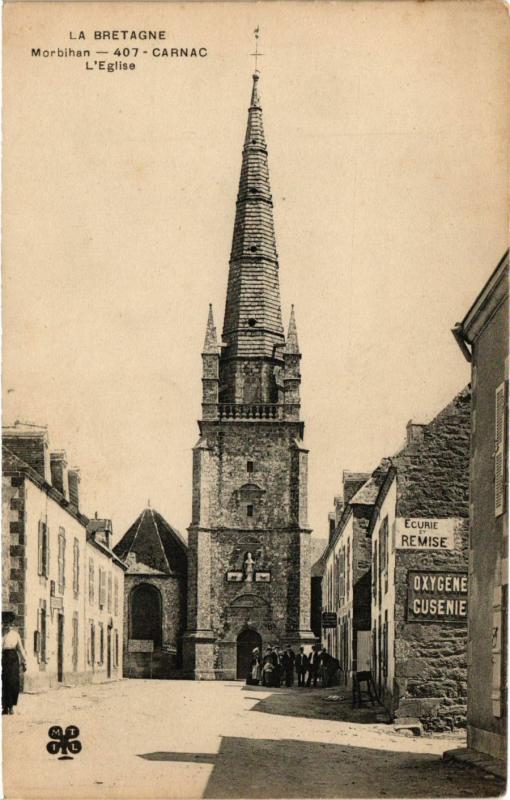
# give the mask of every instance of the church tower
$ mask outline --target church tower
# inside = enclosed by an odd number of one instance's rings
[[[193,450],[193,502],[188,544],[188,614],[184,648],[184,671],[197,679],[245,679],[253,648],[275,644],[297,647],[315,642],[310,626],[310,531],[307,520],[307,451],[303,446],[304,425],[300,418],[300,354],[293,308],[286,338],[282,326],[277,255],[267,153],[258,88],[259,74],[255,71],[242,160],[232,244],[222,338],[219,344],[211,306],[209,310],[203,352],[203,391],[199,441]]]

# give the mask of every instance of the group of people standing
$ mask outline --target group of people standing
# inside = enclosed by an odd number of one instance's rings
[[[319,645],[314,645],[310,654],[306,654],[303,647],[299,647],[299,651],[296,655],[290,646],[282,650],[279,646],[274,645],[267,647],[265,654],[261,655],[258,647],[253,649],[250,669],[246,682],[250,685],[260,685],[268,687],[294,686],[295,675],[297,675],[297,686],[302,687],[317,687],[320,681],[321,686],[326,687],[334,685],[338,681],[339,661],[328,654],[326,650]]]

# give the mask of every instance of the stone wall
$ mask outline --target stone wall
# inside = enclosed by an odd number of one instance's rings
[[[182,638],[185,626],[186,614],[186,583],[181,577],[169,576],[161,577],[142,574],[137,575],[126,573],[124,580],[125,584],[124,599],[124,677],[149,677],[150,669],[150,657],[144,654],[129,653],[129,641],[131,634],[131,596],[134,589],[141,584],[153,585],[160,592],[162,621],[162,647],[155,649],[152,658],[152,678],[171,678],[182,665]]]
[[[186,671],[198,677],[236,678],[236,638],[247,626],[255,629],[265,645],[272,643],[300,645],[303,630],[314,641],[310,628],[310,532],[307,528],[307,451],[300,446],[301,424],[281,421],[255,422],[241,420],[224,422],[202,422],[202,436],[194,452],[194,480],[193,523],[189,531],[188,586],[188,632],[186,636]],[[252,554],[255,572],[269,573],[269,581],[227,580],[227,572],[243,573],[243,566],[248,553]]]
[[[15,623],[26,648],[25,623],[25,583],[26,551],[25,528],[25,490],[24,477],[20,476],[4,476],[2,480],[2,605],[15,612],[16,616]]]
[[[467,685],[467,621],[407,622],[408,578],[410,571],[448,572],[468,574],[470,391],[466,388],[428,425],[423,427],[423,435],[412,442],[391,461],[397,470],[397,517],[456,519],[455,550],[395,550],[395,674],[391,703],[396,716],[419,717],[428,729],[443,730],[465,725]]]

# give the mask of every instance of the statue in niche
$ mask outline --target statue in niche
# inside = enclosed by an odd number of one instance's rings
[[[243,565],[244,578],[246,582],[253,582],[255,562],[252,556],[252,552],[247,552]]]

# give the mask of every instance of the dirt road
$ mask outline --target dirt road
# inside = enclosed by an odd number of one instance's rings
[[[239,683],[127,680],[114,683],[21,696],[16,716],[3,717],[6,770],[4,789],[6,798],[126,798],[270,798],[487,797],[502,793],[502,784],[468,767],[442,762],[442,750],[465,744],[462,735],[408,738],[375,719],[381,709],[352,710],[347,697],[340,701],[326,700],[335,690],[280,689],[275,690],[247,687]],[[49,725],[78,725],[83,750],[71,760],[60,760],[46,751]]]

